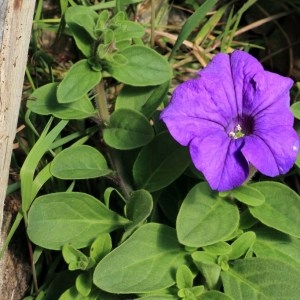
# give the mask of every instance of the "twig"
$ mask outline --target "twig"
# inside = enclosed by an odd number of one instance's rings
[[[35,267],[33,256],[33,251],[31,242],[27,238],[28,249],[30,261],[31,269],[32,271],[33,283],[35,294],[38,295],[39,291],[38,283],[37,280],[37,276],[36,272]]]

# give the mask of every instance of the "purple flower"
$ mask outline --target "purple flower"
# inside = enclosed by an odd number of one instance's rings
[[[170,103],[161,114],[161,118],[165,123],[174,139],[182,145],[189,146],[191,158],[196,168],[202,172],[213,190],[224,191],[240,186],[247,178],[249,174],[249,166],[251,165],[267,176],[275,176],[288,172],[295,162],[299,148],[299,138],[293,127],[293,117],[289,105],[289,90],[294,82],[290,79],[264,70],[261,64],[253,57],[245,52],[237,50],[230,55],[221,53],[215,56],[209,65],[200,72],[198,78],[186,81],[177,87],[174,92]]]

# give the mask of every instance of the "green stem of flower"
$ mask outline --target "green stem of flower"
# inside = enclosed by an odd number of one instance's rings
[[[133,190],[130,184],[127,179],[124,168],[120,153],[120,151],[113,149],[109,148],[108,153],[109,151],[109,159],[111,164],[113,168],[117,173],[117,178],[116,182],[121,192],[126,200],[128,200],[130,196],[130,195]]]
[[[105,92],[103,79],[96,87],[96,98],[95,98],[97,103],[98,111],[99,116],[102,123],[107,124],[109,121],[110,116],[108,108],[106,95]]]
[[[113,149],[108,146],[106,148],[106,156],[112,168],[116,171],[117,175],[116,182],[125,198],[128,199],[132,189],[125,176],[119,151]],[[104,83],[102,80],[96,87],[96,99],[100,121],[103,127],[108,124],[110,118],[110,114],[108,109],[107,100],[104,87]]]
[[[256,174],[257,170],[254,166],[250,164],[249,167],[249,174],[247,178],[243,184],[247,184],[247,183],[251,182],[253,176]]]

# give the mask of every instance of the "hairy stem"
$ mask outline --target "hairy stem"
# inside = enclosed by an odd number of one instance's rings
[[[109,121],[110,116],[107,103],[107,100],[104,88],[104,84],[103,79],[96,87],[96,98],[95,98],[97,103],[98,111],[100,119],[104,124],[107,124]]]
[[[120,152],[107,146],[106,149],[106,156],[112,168],[116,171],[117,175],[116,182],[125,198],[128,199],[132,189],[126,178],[126,175],[124,174],[124,170],[121,157],[120,156]],[[98,110],[99,117],[103,127],[109,123],[110,115],[107,104],[107,100],[104,87],[104,83],[102,80],[96,87],[96,99]]]

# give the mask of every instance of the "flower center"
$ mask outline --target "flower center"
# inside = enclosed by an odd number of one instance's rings
[[[242,130],[242,128],[239,123],[236,127],[235,125],[234,131],[230,131],[229,133],[229,137],[233,139],[237,139],[243,137],[245,135]]]
[[[253,118],[249,116],[241,116],[243,117],[236,118],[230,123],[227,129],[228,135],[231,139],[236,139],[244,137],[245,135],[249,135],[252,134],[254,125]]]

